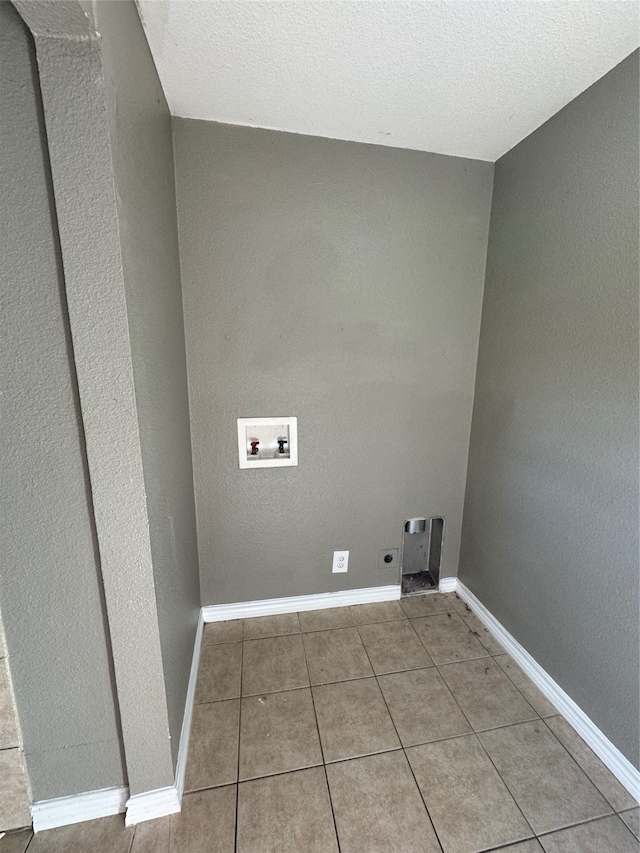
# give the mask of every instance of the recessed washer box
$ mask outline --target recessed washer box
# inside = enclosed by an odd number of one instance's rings
[[[240,469],[298,466],[297,417],[274,417],[272,418],[237,418],[237,426],[239,465]]]

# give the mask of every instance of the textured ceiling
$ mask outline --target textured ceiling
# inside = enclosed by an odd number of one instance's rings
[[[498,158],[638,47],[638,0],[332,0],[137,0],[147,37],[173,115],[422,150],[487,160]]]

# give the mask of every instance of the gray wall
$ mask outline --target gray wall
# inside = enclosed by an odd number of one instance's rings
[[[398,571],[378,569],[378,549],[399,546],[405,517],[441,513],[447,520],[443,575],[456,575],[493,175],[493,164],[408,151],[174,118],[177,195],[189,376],[202,598],[203,605],[398,583]],[[297,415],[299,431],[299,467],[240,471],[237,458],[236,417]],[[332,550],[350,549],[349,574],[331,575]]]
[[[636,52],[496,163],[496,171],[459,576],[631,761],[638,765],[639,671],[638,508],[638,57]]]
[[[110,131],[132,359],[161,646],[174,766],[176,761],[200,602],[184,334],[177,229],[171,118],[134,3],[97,3],[95,20],[102,37],[102,53]]]
[[[1,278],[2,448],[0,599],[32,795],[35,800],[119,785],[125,782],[109,649],[81,421],[68,324],[61,264],[34,54],[30,35],[11,3],[0,2],[0,112],[3,130],[0,157],[3,274]]]
[[[170,121],[133,3],[41,2],[14,0],[35,38],[75,363],[81,407],[128,782],[131,795],[172,785],[199,602],[182,327],[180,307]]]

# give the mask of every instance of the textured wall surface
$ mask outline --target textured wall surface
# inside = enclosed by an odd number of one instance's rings
[[[33,50],[28,32],[10,2],[0,4],[0,33],[2,142],[0,156],[3,276],[0,345],[3,363],[1,480],[2,556],[0,563],[0,599],[32,793],[35,800],[123,784],[124,779],[96,542],[77,391],[73,365],[51,185]]]
[[[637,4],[631,0],[592,2],[512,2],[508,0],[393,0],[315,0],[275,2],[271,0],[165,0],[139,0],[142,18],[173,115],[336,138],[494,161],[637,48],[639,43]]]
[[[638,56],[636,52],[498,162],[496,170],[459,576],[631,761],[638,764],[639,671],[638,512]]]
[[[180,279],[171,120],[148,46],[133,2],[99,3],[96,7],[96,23],[102,37],[102,53],[105,78],[132,359],[161,646],[174,764],[177,756],[200,601],[183,317]]]
[[[456,575],[493,173],[491,164],[413,152],[185,120],[174,120],[174,137],[203,605],[398,583],[398,571],[378,569],[378,549],[399,546],[406,517],[441,513],[446,518],[443,575]],[[238,470],[236,417],[298,416],[299,468]],[[332,549],[351,549],[348,574],[331,575]]]
[[[94,511],[110,633],[128,781],[132,795],[173,784],[174,775],[165,684],[140,437],[140,426],[137,412],[120,232],[127,224],[120,221],[114,171],[117,158],[112,149],[102,51],[111,51],[110,33],[98,38],[92,21],[85,17],[86,33],[82,38],[49,36],[47,22],[37,16],[39,4],[20,2],[18,7],[28,23],[37,18],[36,44],[73,346],[84,427]],[[70,33],[78,29],[77,3],[57,4],[56,28],[65,9],[71,14]]]

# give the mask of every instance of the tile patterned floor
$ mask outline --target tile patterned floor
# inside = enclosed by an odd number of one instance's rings
[[[640,848],[640,809],[627,792],[530,681],[455,594],[436,594],[393,602],[205,625],[205,629],[182,814],[126,829],[120,816],[37,834],[21,833],[0,840],[0,853],[366,853],[476,853],[498,850],[510,853],[636,853]]]

